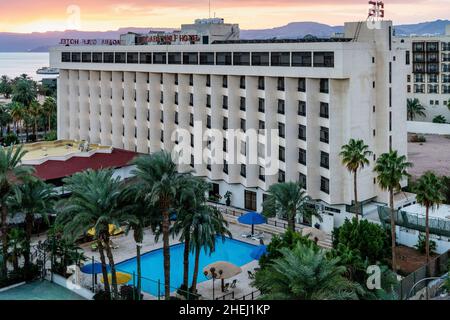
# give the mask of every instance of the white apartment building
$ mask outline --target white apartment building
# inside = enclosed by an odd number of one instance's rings
[[[229,190],[232,194],[232,205],[250,210],[261,210],[264,196],[270,186],[279,181],[301,181],[323,214],[322,228],[327,231],[343,222],[353,199],[353,179],[341,163],[340,150],[351,138],[363,139],[374,153],[370,165],[358,174],[359,201],[387,203],[387,195],[378,188],[372,168],[377,156],[393,148],[406,155],[406,77],[407,69],[405,49],[394,41],[392,21],[382,21],[377,29],[362,22],[346,23],[343,37],[328,39],[271,40],[237,40],[235,25],[223,25],[222,41],[217,33],[214,41],[204,38],[206,22],[182,27],[192,34],[199,30],[194,42],[172,44],[156,39],[151,37],[147,43],[134,44],[132,39],[119,46],[62,46],[51,49],[50,66],[61,69],[58,84],[58,138],[82,140],[144,153],[152,153],[163,149],[170,151],[178,146],[171,136],[176,129],[183,128],[192,134],[189,144],[193,151],[192,162],[179,167],[181,171],[195,170],[194,174],[205,177],[214,184],[214,192],[222,196]],[[258,129],[262,132],[277,129],[279,147],[276,153],[279,166],[276,174],[266,175],[264,147],[274,142],[269,135],[259,135],[256,142],[243,141],[237,149],[237,160],[230,159],[230,140],[223,140],[223,164],[197,161],[209,143],[194,135],[196,125],[204,129],[218,129],[224,133],[229,129],[243,130]],[[253,164],[249,151],[257,149],[258,162]]]
[[[407,80],[407,97],[412,99],[417,98],[426,109],[425,113],[426,117],[420,116],[413,120],[426,121],[432,121],[436,116],[443,115],[449,123],[450,121],[450,105],[448,104],[450,99],[450,24],[446,29],[445,35],[413,36],[400,36],[395,37],[395,42],[406,49],[406,62],[408,67]]]

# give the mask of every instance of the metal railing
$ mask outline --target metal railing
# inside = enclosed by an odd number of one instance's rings
[[[227,293],[226,294],[215,299],[216,300],[254,300],[260,296],[261,296],[261,292],[259,290],[255,290],[247,294],[237,297],[236,296],[234,291]]]
[[[404,300],[410,298],[410,295],[413,296],[418,292],[426,287],[428,283],[428,281],[419,282],[427,278],[439,277],[448,272],[448,266],[450,259],[450,250],[445,253],[437,257],[404,278],[403,278],[396,289],[399,299]]]

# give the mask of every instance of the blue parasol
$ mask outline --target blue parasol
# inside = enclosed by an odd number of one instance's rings
[[[238,222],[243,224],[252,225],[252,234],[254,234],[254,225],[257,225],[266,223],[266,218],[262,215],[260,213],[254,212],[249,212],[245,214],[238,218]]]
[[[253,259],[258,260],[263,256],[267,254],[267,246],[265,245],[261,245],[257,247],[250,253],[250,255]]]
[[[85,265],[80,269],[81,271],[82,272],[88,274],[98,274],[102,273],[102,264],[100,263],[96,263],[92,264],[93,263]],[[109,266],[107,266],[107,270],[109,270]]]

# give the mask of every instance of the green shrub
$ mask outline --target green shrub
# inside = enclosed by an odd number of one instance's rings
[[[385,229],[379,225],[363,220],[357,221],[354,217],[351,221],[347,219],[342,226],[333,232],[333,246],[336,250],[341,243],[351,250],[358,250],[363,260],[367,259],[372,265],[390,256],[390,246],[388,234]]]
[[[5,137],[3,142],[5,146],[9,146],[13,144],[19,144],[20,142],[20,141],[17,135],[11,132]]]
[[[138,290],[136,287],[129,285],[125,285],[120,288],[120,295],[123,301],[124,300],[132,301],[134,300],[138,300],[139,294]],[[143,296],[143,294],[140,294],[140,300],[142,300]]]
[[[435,118],[433,118],[432,122],[434,123],[438,123],[443,124],[447,123],[446,118],[443,116],[441,115],[436,116]]]
[[[296,243],[301,243],[305,245],[312,245],[313,243],[315,249],[319,250],[318,246],[314,244],[314,242],[296,232],[288,230],[284,234],[280,235],[275,235],[272,239],[270,243],[267,247],[267,254],[261,257],[259,261],[260,266],[263,270],[272,260],[282,257],[280,249],[285,248],[293,249],[298,244]]]
[[[56,131],[52,130],[53,131],[48,132],[45,137],[45,141],[53,141],[57,140],[57,135]]]
[[[420,253],[425,254],[426,252],[426,236],[424,233],[420,233],[419,235],[417,244],[414,246]],[[435,251],[437,246],[435,241],[434,241],[430,239],[429,244],[430,254],[433,254]]]

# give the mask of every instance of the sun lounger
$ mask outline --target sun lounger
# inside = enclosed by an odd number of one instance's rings
[[[262,232],[255,234],[252,236],[252,239],[256,241],[261,241],[259,240],[264,239],[264,233]]]
[[[237,280],[238,279],[234,279],[230,285],[230,288],[233,288],[231,289],[236,288]]]
[[[255,279],[255,274],[248,270],[247,272],[248,274],[249,279],[253,279],[251,280]]]
[[[223,289],[223,293],[224,291],[225,293],[229,291],[230,284],[229,283],[225,284],[225,285]]]
[[[242,236],[241,237],[245,238],[249,238],[253,235],[250,233],[244,233],[240,235]]]

